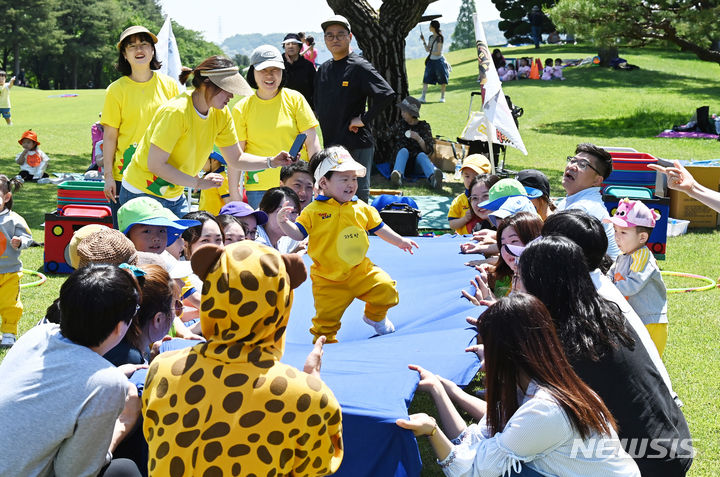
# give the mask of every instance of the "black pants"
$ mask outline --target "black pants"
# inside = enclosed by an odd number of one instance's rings
[[[124,458],[119,458],[117,459],[113,459],[108,465],[104,467],[98,475],[98,477],[140,477],[141,475],[136,465],[132,460]]]
[[[34,179],[33,175],[28,172],[29,171],[21,170],[18,175],[25,181],[36,182],[39,178],[38,179]],[[44,173],[42,177],[42,178],[46,178],[50,176],[46,173]]]

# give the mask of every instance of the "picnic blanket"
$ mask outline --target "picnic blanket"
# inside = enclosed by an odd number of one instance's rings
[[[716,134],[711,134],[702,132],[688,131],[683,132],[670,130],[666,130],[655,136],[661,138],[692,138],[713,139],[717,140],[719,136]]]

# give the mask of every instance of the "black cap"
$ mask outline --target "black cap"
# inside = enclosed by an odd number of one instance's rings
[[[302,44],[302,42],[297,34],[293,33],[289,33],[284,37],[283,44],[288,43],[293,43]]]
[[[538,170],[532,169],[525,169],[517,173],[517,180],[524,186],[532,187],[541,191],[545,197],[550,197],[550,188],[549,181],[545,174]]]

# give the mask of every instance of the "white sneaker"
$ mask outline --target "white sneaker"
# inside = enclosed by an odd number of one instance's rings
[[[381,321],[377,322],[371,320],[365,316],[363,316],[363,321],[373,327],[377,334],[383,335],[395,332],[395,328],[392,322],[386,318]]]
[[[9,348],[13,346],[15,344],[16,340],[16,335],[12,333],[3,333],[2,339],[0,342],[0,348]]]
[[[441,103],[445,103],[445,98],[443,97],[441,97],[439,101]]]
[[[391,183],[395,186],[399,187],[402,186],[402,177],[400,172],[396,170],[392,170],[390,177]]]

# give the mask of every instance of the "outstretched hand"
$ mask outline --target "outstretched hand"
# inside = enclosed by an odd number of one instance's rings
[[[471,294],[464,290],[461,291],[463,297],[467,298],[472,303],[477,306],[489,306],[495,303],[496,299],[487,282],[487,273],[481,272],[481,275],[476,275],[474,279],[469,283],[475,288],[475,293]]]
[[[312,350],[307,357],[304,366],[303,371],[319,378],[322,363],[323,347],[327,339],[325,336],[320,336],[316,341]]]
[[[406,238],[402,238],[402,239],[397,245],[399,248],[414,255],[413,250],[413,245],[415,248],[419,248],[419,245],[414,241]]]
[[[409,369],[419,372],[420,380],[417,388],[422,391],[430,392],[434,389],[438,389],[442,387],[442,384],[439,376],[425,369],[418,365],[411,364],[407,366]]]
[[[693,177],[678,161],[674,161],[674,167],[664,167],[654,164],[650,164],[646,167],[657,171],[666,175],[668,179],[668,187],[687,193],[691,191],[695,183],[695,179]]]
[[[279,210],[277,214],[277,221],[280,223],[286,223],[291,222],[289,215],[295,211],[295,208],[291,205],[289,201],[285,201],[283,205]]]

